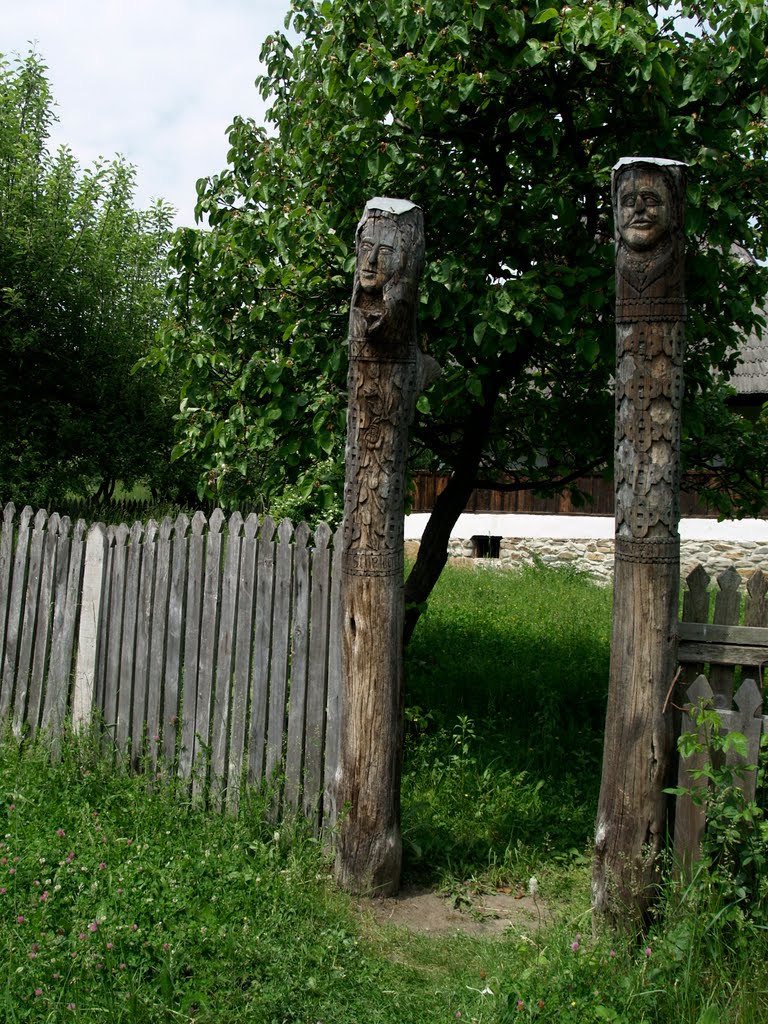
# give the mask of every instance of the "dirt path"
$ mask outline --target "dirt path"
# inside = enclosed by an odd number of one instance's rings
[[[380,924],[390,924],[418,933],[441,935],[459,932],[480,937],[500,936],[510,928],[530,932],[551,920],[551,915],[541,901],[535,902],[530,896],[504,890],[487,893],[462,890],[460,894],[443,894],[415,887],[405,887],[397,897],[385,899],[361,899],[356,902],[362,914],[370,915]]]

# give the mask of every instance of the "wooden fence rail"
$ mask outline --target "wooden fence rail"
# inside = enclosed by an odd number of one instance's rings
[[[5,507],[0,546],[0,720],[10,720],[15,734],[60,730],[69,713],[77,729],[98,711],[118,750],[135,765],[171,768],[189,787],[193,798],[236,814],[243,785],[272,784],[283,809],[302,810],[318,828],[336,817],[327,782],[334,777],[338,758],[340,714],[340,660],[338,623],[340,546],[325,523],[312,536],[308,527],[232,513],[228,520],[220,510],[141,524],[91,527],[86,536],[84,523],[25,508],[17,520],[14,505]]]

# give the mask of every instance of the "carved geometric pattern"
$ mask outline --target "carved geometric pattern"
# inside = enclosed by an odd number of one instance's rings
[[[674,564],[679,562],[680,552],[680,545],[679,538],[664,540],[636,540],[617,536],[615,544],[615,557],[620,560],[626,562],[649,564]]]

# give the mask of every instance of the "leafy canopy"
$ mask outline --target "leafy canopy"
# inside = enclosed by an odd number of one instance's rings
[[[107,492],[118,478],[128,485],[141,476],[160,482],[172,443],[172,408],[169,398],[145,370],[132,376],[132,367],[144,353],[164,314],[165,256],[170,236],[171,207],[161,202],[142,214],[132,209],[135,169],[120,158],[83,170],[65,146],[52,156],[46,149],[54,104],[44,65],[33,53],[12,63],[0,58],[0,427],[0,496],[42,504],[69,491],[85,495],[97,487]]]
[[[556,7],[546,0],[500,3],[489,0],[322,0],[295,0],[286,27],[266,40],[262,53],[267,69],[256,84],[270,105],[268,129],[240,116],[231,124],[228,168],[198,182],[198,214],[211,228],[180,232],[171,255],[176,275],[171,291],[172,314],[153,360],[180,369],[184,383],[178,456],[193,457],[201,465],[201,492],[226,501],[273,495],[293,483],[314,505],[332,506],[340,484],[345,411],[346,319],[354,262],[353,229],[371,195],[403,195],[422,205],[429,249],[421,290],[421,344],[442,364],[442,376],[420,400],[413,445],[413,460],[452,472],[456,501],[436,513],[445,522],[461,510],[461,498],[476,481],[558,487],[583,472],[609,469],[612,460],[613,248],[609,195],[610,169],[621,155],[663,156],[688,162],[688,265],[687,454],[691,467],[717,463],[718,437],[729,437],[731,466],[718,483],[721,499],[762,502],[765,429],[733,419],[714,369],[728,373],[740,335],[759,322],[754,305],[767,291],[764,271],[731,255],[736,244],[761,261],[766,258],[768,70],[765,5],[739,1],[681,4],[683,14],[698,21],[698,34],[687,34],[653,5],[602,0]]]

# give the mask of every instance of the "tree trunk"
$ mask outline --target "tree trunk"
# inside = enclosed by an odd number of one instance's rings
[[[438,495],[422,536],[416,560],[409,574],[405,588],[405,612],[404,645],[408,644],[429,597],[447,561],[449,540],[455,523],[463,512],[474,488],[485,447],[489,437],[499,393],[499,379],[489,375],[485,379],[482,405],[477,406],[471,433],[466,437],[445,489]]]
[[[672,711],[665,709],[665,699],[676,669],[676,629],[679,588],[679,543],[680,419],[685,309],[683,281],[683,166],[669,161],[621,161],[614,171],[614,215],[619,234],[617,241],[617,348],[615,458],[616,512],[614,597],[610,677],[602,777],[596,828],[593,892],[595,924],[642,928],[659,887],[659,854],[667,841],[667,797],[663,790],[673,783],[674,732]]]

